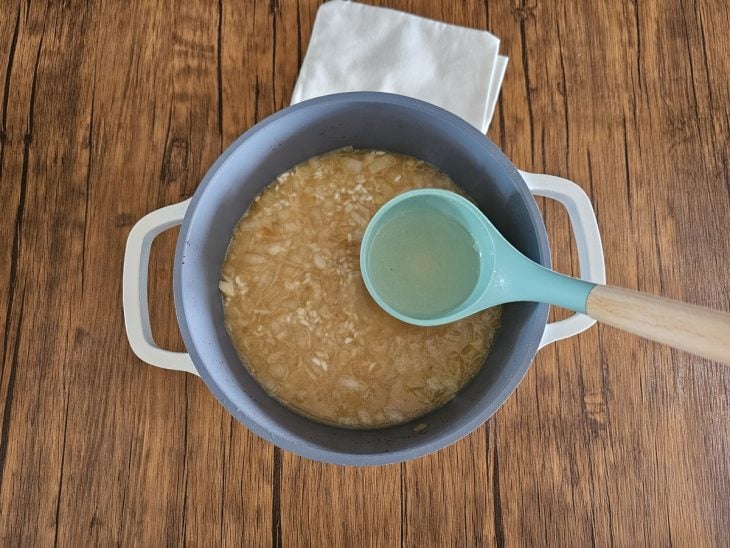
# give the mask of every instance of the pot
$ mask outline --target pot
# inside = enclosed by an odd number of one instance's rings
[[[123,297],[126,328],[131,347],[138,357],[155,366],[198,374],[214,395],[237,420],[266,440],[286,450],[320,461],[346,465],[380,465],[413,459],[442,448],[460,439],[490,418],[515,389],[527,371],[538,349],[553,341],[580,333],[595,322],[580,314],[559,322],[547,324],[548,304],[518,303],[503,305],[502,323],[486,362],[476,377],[444,406],[411,423],[371,431],[349,430],[320,424],[291,411],[266,394],[241,363],[225,329],[222,303],[218,287],[222,264],[233,229],[256,196],[280,174],[310,157],[345,146],[382,149],[417,157],[438,167],[463,188],[511,243],[530,258],[550,268],[550,252],[545,228],[532,194],[555,198],[567,207],[580,255],[581,277],[593,282],[605,283],[603,255],[595,216],[587,196],[575,183],[556,177],[519,172],[492,142],[462,119],[433,105],[402,96],[369,92],[335,94],[313,99],[285,109],[265,119],[236,140],[211,167],[191,199],[150,213],[134,226],[128,237],[123,274]],[[181,223],[174,262],[174,293],[177,318],[187,353],[176,353],[159,348],[152,339],[147,306],[147,274],[150,243],[160,232]],[[429,427],[417,433],[413,427],[424,422]]]

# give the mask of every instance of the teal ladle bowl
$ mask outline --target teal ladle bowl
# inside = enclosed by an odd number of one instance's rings
[[[530,260],[511,245],[473,203],[456,193],[438,189],[420,189],[401,194],[381,207],[369,222],[362,241],[360,253],[360,268],[366,287],[373,298],[386,312],[407,323],[422,326],[434,326],[453,322],[492,306],[519,301],[544,302],[588,315],[597,320],[663,343],[715,360],[730,363],[730,314],[625,289],[596,284],[557,273]]]

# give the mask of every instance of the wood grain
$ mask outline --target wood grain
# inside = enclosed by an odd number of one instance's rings
[[[715,310],[628,289],[611,286],[597,285],[590,291],[586,303],[586,313],[600,322],[698,356],[730,365],[730,313]]]
[[[287,105],[319,3],[315,0],[176,2],[168,0],[45,3],[7,0],[0,11],[0,273],[0,542],[3,546],[168,545],[322,546],[727,545],[730,510],[730,369],[602,326],[542,350],[514,395],[488,423],[448,449],[414,462],[381,468],[349,469],[315,463],[270,447],[231,418],[198,379],[145,366],[129,350],[123,330],[120,275],[125,238],[133,223],[148,211],[189,197],[216,156],[249,126]],[[490,135],[519,168],[575,179],[593,199],[603,236],[610,283],[728,311],[730,307],[730,114],[728,11],[721,0],[590,2],[387,0],[374,3],[497,33],[510,62]],[[173,230],[155,243],[150,274],[152,320],[159,343],[181,350],[171,299]],[[557,269],[575,274],[578,262],[566,215],[557,204],[540,199]]]

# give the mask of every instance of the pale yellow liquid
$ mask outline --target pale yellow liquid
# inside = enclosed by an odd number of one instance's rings
[[[473,238],[460,224],[442,213],[429,209],[418,208],[404,211],[385,221],[374,236],[368,255],[368,274],[379,296],[396,311],[411,318],[430,319],[442,317],[453,311],[471,295],[479,276],[479,253]]]

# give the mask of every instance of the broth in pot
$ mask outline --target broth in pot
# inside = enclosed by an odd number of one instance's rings
[[[245,367],[272,397],[296,412],[320,422],[348,428],[377,428],[408,422],[445,404],[477,373],[484,362],[500,322],[501,308],[495,307],[442,327],[417,327],[391,317],[373,301],[363,283],[359,267],[360,241],[369,220],[384,203],[403,192],[419,188],[440,188],[464,194],[447,175],[428,163],[406,156],[376,150],[354,150],[348,147],[309,159],[280,176],[258,196],[235,228],[223,266],[220,287],[223,297],[226,327]]]

